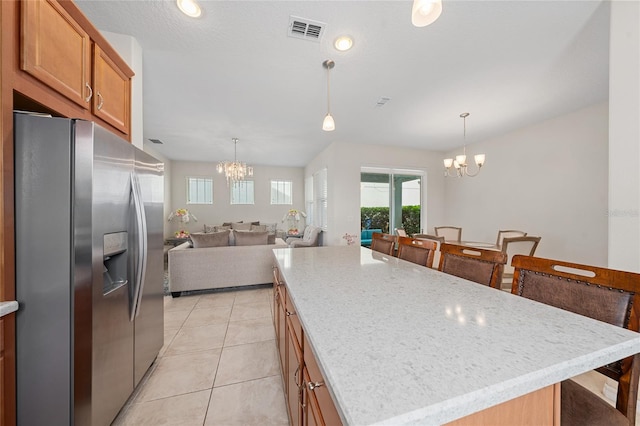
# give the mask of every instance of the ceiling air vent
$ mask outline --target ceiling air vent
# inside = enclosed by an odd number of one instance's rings
[[[157,139],[149,139],[149,141],[155,144],[163,144],[163,142],[161,140]]]
[[[321,22],[311,20],[294,16],[290,16],[288,35],[291,37],[318,42],[321,40],[326,24]]]

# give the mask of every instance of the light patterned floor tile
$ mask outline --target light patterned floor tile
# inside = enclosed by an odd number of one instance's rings
[[[192,310],[189,316],[182,326],[186,327],[194,327],[211,324],[225,323],[229,321],[232,308],[231,306],[219,306],[213,307]]]
[[[245,304],[234,304],[230,319],[230,321],[240,321],[254,319],[271,316],[271,309],[269,303],[266,301],[262,302]]]
[[[211,400],[207,414],[205,425],[224,425],[228,426],[241,425],[257,425],[288,426],[288,418],[285,405],[284,394],[279,375],[221,387],[212,389]]]
[[[226,306],[229,307],[233,305],[235,298],[236,292],[229,291],[227,292],[220,292],[205,294],[201,296],[198,302],[194,308],[199,309],[214,307],[222,307]]]
[[[191,310],[182,310],[166,311],[165,309],[164,316],[164,328],[180,328],[183,324],[186,319],[189,315]]]
[[[180,329],[165,352],[165,356],[174,355],[184,353],[211,349],[222,348],[227,328],[227,322],[220,324],[213,324],[195,327],[184,327]]]
[[[279,374],[278,355],[277,357],[275,340],[254,343],[223,348],[214,385],[215,387],[272,376]]]
[[[256,289],[237,291],[234,303],[235,305],[239,304],[260,303],[268,302],[270,295],[268,289]]]
[[[168,296],[164,296],[164,307],[165,311],[186,310],[191,310],[198,302],[201,296],[197,295],[191,295],[187,296],[183,296],[175,298]]]
[[[165,327],[164,332],[164,343],[162,347],[159,352],[158,357],[162,357],[166,351],[168,347],[172,342],[179,330],[179,328],[169,328]]]
[[[275,340],[275,334],[273,322],[271,317],[265,317],[251,320],[239,321],[229,323],[224,343],[224,347],[270,340]]]
[[[174,356],[166,356],[159,360],[155,369],[148,379],[144,387],[133,402],[138,403],[209,389],[213,386],[214,379],[221,351],[217,349]]]
[[[131,404],[114,422],[112,426],[203,426],[210,397],[210,390],[201,391],[157,400],[138,404]]]

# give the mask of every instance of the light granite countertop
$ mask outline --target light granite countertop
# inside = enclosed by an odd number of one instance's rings
[[[0,302],[0,317],[7,315],[18,310],[18,306],[19,306],[17,301],[6,301],[4,302]]]
[[[442,424],[556,383],[640,351],[640,334],[548,306],[356,246],[338,246],[298,249],[274,249],[274,253],[303,327],[316,356],[329,390],[345,425]]]

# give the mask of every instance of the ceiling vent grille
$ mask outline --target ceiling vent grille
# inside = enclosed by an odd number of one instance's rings
[[[290,16],[288,31],[288,35],[291,37],[312,41],[319,42],[323,35],[326,25],[325,23],[320,22],[294,16]]]
[[[163,142],[161,140],[157,139],[149,139],[149,141],[155,144],[163,144]]]

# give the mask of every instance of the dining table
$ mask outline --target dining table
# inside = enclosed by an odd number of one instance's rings
[[[274,258],[303,329],[302,333],[314,354],[341,421],[346,425],[375,425],[495,424],[487,420],[464,423],[466,419],[488,412],[501,415],[510,409],[521,422],[531,422],[531,415],[553,419],[552,424],[559,419],[560,382],[606,364],[640,352],[640,334],[463,279],[358,246],[328,246],[297,250],[286,248],[274,249]],[[543,395],[547,396],[529,399],[529,395]]]
[[[457,245],[466,247],[471,248],[477,248],[491,250],[501,251],[502,248],[494,242],[467,241],[463,240],[462,241],[456,240],[445,240],[445,243]]]

